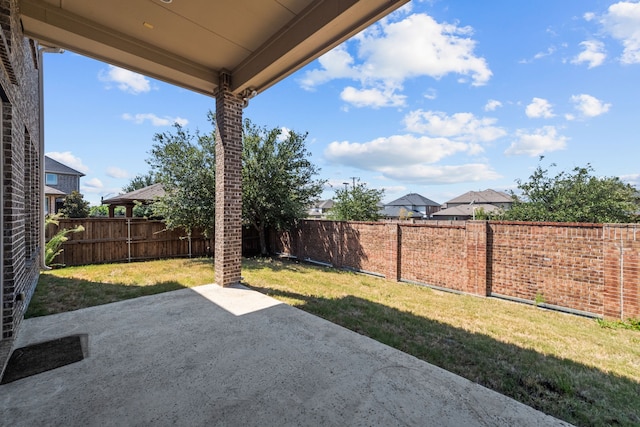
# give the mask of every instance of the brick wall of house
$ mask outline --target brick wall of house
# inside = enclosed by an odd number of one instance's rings
[[[383,275],[388,279],[414,282],[482,296],[492,295],[542,303],[603,317],[620,319],[640,318],[640,224],[573,224],[469,221],[461,224],[354,223],[323,221],[303,221],[299,227],[288,232],[276,233],[273,250],[290,254],[299,258],[325,262],[338,267],[354,268]]]
[[[0,343],[0,371],[4,369],[12,342],[37,282],[39,271],[39,257],[42,228],[39,213],[41,201],[38,175],[40,171],[38,69],[37,47],[35,43],[23,37],[17,11],[17,0],[0,0],[0,59],[2,63],[0,69],[0,96],[2,104],[2,175],[3,263],[1,294],[2,332]]]

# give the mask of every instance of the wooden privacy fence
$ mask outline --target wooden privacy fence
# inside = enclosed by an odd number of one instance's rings
[[[190,238],[184,230],[166,230],[165,224],[161,221],[138,218],[87,218],[83,219],[61,219],[58,226],[52,224],[46,225],[45,236],[47,241],[61,229],[72,229],[82,224],[85,231],[67,234],[68,240],[62,246],[63,251],[53,262],[70,266],[116,262],[126,262],[142,260],[182,257],[192,257],[213,256],[213,241],[204,237],[200,231],[194,231]],[[257,234],[248,229],[243,231],[243,255],[253,255],[258,249]]]

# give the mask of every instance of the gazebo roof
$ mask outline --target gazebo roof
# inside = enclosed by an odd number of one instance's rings
[[[101,200],[103,205],[123,205],[132,204],[136,202],[150,202],[165,195],[165,191],[161,183],[157,183],[152,185],[110,198]]]

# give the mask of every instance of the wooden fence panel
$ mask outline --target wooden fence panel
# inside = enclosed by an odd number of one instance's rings
[[[200,231],[193,232],[190,240],[184,230],[166,230],[164,223],[160,221],[135,218],[87,218],[83,219],[61,219],[58,226],[50,224],[44,229],[47,241],[60,230],[76,228],[79,224],[84,227],[84,231],[66,234],[69,240],[62,245],[63,251],[53,262],[71,266],[78,265],[180,257],[190,257],[213,256],[213,242],[205,237]],[[243,234],[243,256],[254,255],[259,249],[257,243],[257,233],[252,229],[244,229]]]

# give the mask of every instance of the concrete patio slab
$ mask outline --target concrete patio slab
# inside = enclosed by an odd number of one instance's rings
[[[19,347],[72,334],[87,333],[89,342],[89,357],[79,362],[0,386],[0,424],[10,426],[212,426],[452,426],[565,426],[569,425],[495,392],[387,346],[251,290],[208,285],[23,321],[15,346]]]

